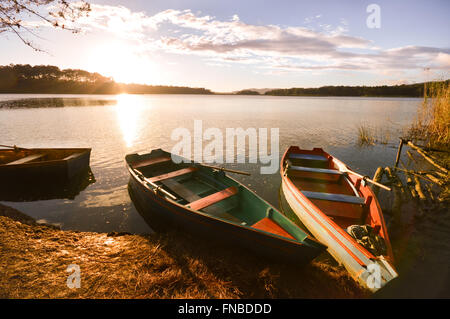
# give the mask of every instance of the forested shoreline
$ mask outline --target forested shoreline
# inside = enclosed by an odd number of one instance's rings
[[[212,92],[204,88],[196,88],[176,86],[172,86],[132,84],[117,83],[111,78],[103,76],[98,73],[91,73],[83,70],[73,69],[68,69],[62,70],[55,66],[49,66],[41,65],[37,66],[25,65],[7,65],[5,66],[0,66],[0,93],[25,93],[48,94],[118,94],[122,93],[137,94],[212,94]]]
[[[0,93],[64,94],[118,94],[122,93],[135,94],[217,94],[206,88],[196,88],[177,86],[149,85],[117,83],[111,78],[99,74],[77,69],[68,69],[62,70],[56,66],[42,65],[34,66],[28,65],[13,64],[0,67]],[[317,88],[301,88],[275,89],[267,91],[263,95],[283,96],[321,96],[400,97],[423,97],[425,86],[435,82],[420,83],[388,86],[325,86]],[[262,95],[254,90],[242,90],[233,94],[242,95]],[[438,82],[448,84],[450,80]]]
[[[382,86],[325,86],[317,88],[301,88],[279,89],[272,90],[265,92],[265,95],[284,96],[343,96],[376,97],[424,97],[424,87],[430,87],[432,83],[444,83],[448,85],[450,80],[445,80],[447,81],[408,84],[389,86],[384,85]]]

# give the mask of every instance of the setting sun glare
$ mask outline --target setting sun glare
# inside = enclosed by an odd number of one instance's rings
[[[111,43],[94,47],[89,54],[88,70],[112,77],[116,82],[125,83],[154,84],[156,71],[156,65],[149,59],[138,52],[132,47],[125,43]]]

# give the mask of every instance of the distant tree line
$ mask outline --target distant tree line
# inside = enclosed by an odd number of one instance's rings
[[[356,96],[379,97],[424,97],[424,88],[426,83],[417,83],[415,84],[388,86],[325,86],[318,88],[301,88],[279,89],[271,90],[266,92],[265,95],[286,96]],[[448,84],[450,80],[442,81]]]
[[[235,94],[240,95],[260,95],[260,93],[256,91],[250,90],[246,89],[248,90],[242,90],[235,93]]]
[[[196,88],[172,86],[158,86],[135,84],[129,84],[117,83],[111,78],[103,76],[97,73],[91,73],[83,70],[73,69],[62,70],[55,66],[41,65],[37,66],[25,65],[12,65],[0,66],[0,93],[30,93],[63,94],[117,94],[121,93],[140,94],[212,94],[212,91],[202,88]]]

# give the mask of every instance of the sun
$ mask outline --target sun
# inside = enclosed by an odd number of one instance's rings
[[[156,84],[153,82],[157,81],[156,74],[158,74],[156,64],[150,60],[147,56],[139,52],[132,46],[126,43],[110,43],[97,46],[92,49],[88,56],[88,66],[86,69],[92,72],[96,72],[106,76],[112,77],[116,82],[125,83]]]

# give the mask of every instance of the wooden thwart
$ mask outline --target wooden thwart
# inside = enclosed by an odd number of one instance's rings
[[[337,182],[344,174],[338,170],[321,168],[316,168],[290,165],[288,168],[288,174],[292,176],[303,178],[321,180],[331,182]]]
[[[210,195],[200,199],[193,202],[188,205],[191,209],[195,210],[199,210],[209,206],[234,195],[238,193],[238,191],[236,187],[233,186],[228,188]]]
[[[45,154],[33,154],[28,156],[14,161],[6,164],[7,165],[14,165],[23,164],[36,160],[45,156]]]
[[[161,182],[172,191],[186,200],[191,203],[202,199],[203,198],[192,191],[182,184],[172,179],[162,180]],[[228,213],[221,208],[212,206],[204,207],[203,211],[211,216],[220,218],[237,223],[241,223],[241,220],[234,216]],[[186,204],[189,205],[191,204]]]
[[[302,154],[293,153],[289,154],[289,159],[309,160],[318,161],[327,161],[329,160],[325,157],[320,155],[310,154]]]
[[[191,173],[196,171],[199,169],[196,167],[187,167],[189,168],[184,168],[179,170],[173,171],[168,173],[153,177],[146,179],[149,181],[154,183],[160,181],[176,177]]]
[[[295,166],[289,166],[289,169],[297,171],[309,172],[316,173],[330,174],[339,175],[343,175],[342,171],[331,169],[313,168],[309,167]]]
[[[306,191],[302,191],[303,195],[310,199],[328,200],[329,201],[343,202],[353,204],[364,204],[366,200],[362,197],[352,196],[340,194],[335,194],[320,192]]]
[[[292,239],[296,239],[292,236],[271,219],[267,217],[265,217],[256,223],[252,225],[252,227],[258,229],[274,234]]]

